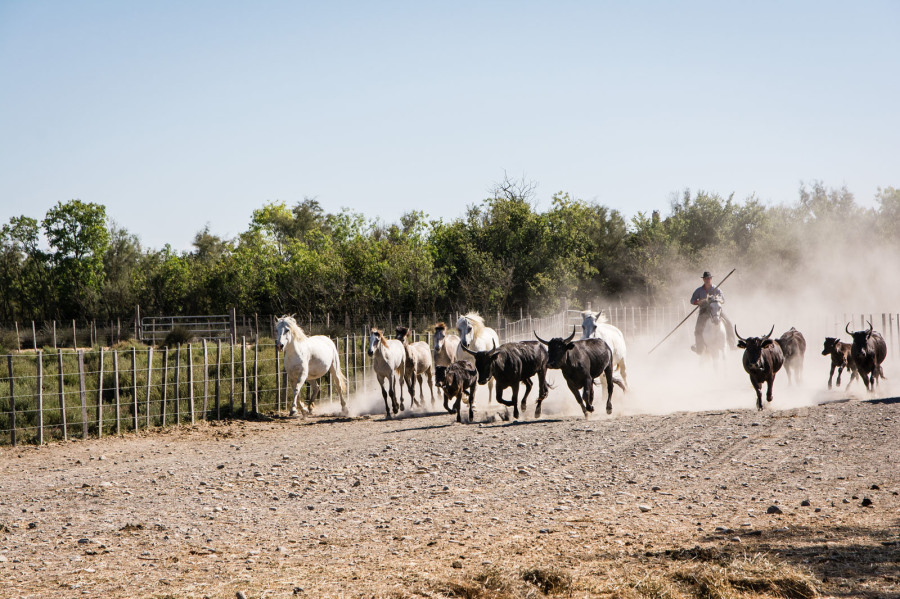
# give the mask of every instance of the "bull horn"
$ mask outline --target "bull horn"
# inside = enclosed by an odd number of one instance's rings
[[[467,344],[461,341],[460,346],[465,352],[475,357],[476,353],[470,350],[469,351]]]
[[[735,334],[739,340],[744,341],[746,341],[746,339],[740,336],[736,329],[736,325],[735,323],[734,328]]]
[[[770,338],[770,337],[774,330],[774,323],[769,333],[765,335],[762,339],[763,341]]]
[[[491,349],[488,355],[492,357],[497,354],[499,350],[498,349],[495,341],[492,338],[492,351]]]
[[[870,321],[866,320],[868,321],[866,321],[869,326],[869,328],[867,332],[867,334],[872,332],[873,328],[873,327]]]
[[[847,333],[847,334],[852,336],[852,334],[849,330],[849,321],[845,326],[845,330]]]
[[[573,325],[573,330],[571,335],[565,339],[564,338],[563,343],[567,344],[572,341],[575,335],[576,331],[576,325]]]
[[[546,346],[549,346],[549,342],[548,342],[541,338],[537,335],[536,331],[533,330],[533,333],[539,342]]]

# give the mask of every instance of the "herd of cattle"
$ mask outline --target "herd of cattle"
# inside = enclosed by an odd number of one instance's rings
[[[606,391],[606,412],[611,414],[614,385],[627,391],[625,338],[621,331],[607,322],[603,313],[587,311],[582,313],[582,338],[575,341],[576,326],[568,337],[544,340],[535,333],[536,340],[500,344],[497,332],[487,326],[477,312],[461,316],[456,325],[458,335],[449,333],[444,322],[434,325],[433,347],[422,341],[410,343],[408,328],[398,327],[392,339],[376,328],[371,329],[367,351],[381,389],[387,418],[405,409],[404,386],[409,391],[411,407],[424,405],[424,382],[430,388],[432,406],[435,402],[434,385],[443,395],[443,407],[461,422],[461,403],[468,403],[468,421],[473,422],[475,391],[478,385],[488,385],[489,396],[495,392],[498,403],[513,408],[513,417],[518,420],[533,386],[532,377],[538,377],[538,394],[534,416],[540,418],[542,401],[548,396],[547,369],[559,369],[586,418],[593,411],[594,385],[598,379]],[[807,344],[802,334],[793,327],[777,339],[771,339],[774,327],[763,337],[741,337],[736,328],[737,346],[744,349],[742,364],[756,393],[757,409],[763,410],[761,386],[766,383],[766,401],[773,401],[772,388],[776,374],[784,367],[789,379],[802,377],[802,364]],[[329,372],[336,376],[342,407],[345,413],[346,380],[340,370],[338,352],[327,347],[328,337],[318,336],[306,337],[291,317],[284,317],[277,323],[277,346],[285,351],[285,367],[294,390],[293,415],[297,410],[297,399],[305,380],[318,387],[316,379]],[[837,386],[844,370],[849,370],[851,377],[846,386],[860,378],[868,390],[874,390],[879,378],[885,378],[882,367],[887,351],[885,339],[869,324],[868,329],[854,332],[844,327],[853,340],[851,344],[831,337],[825,339],[822,355],[832,357],[828,388],[832,388],[833,370],[838,369]],[[520,384],[526,388],[520,403],[518,397]],[[503,399],[503,391],[511,388],[511,399]],[[419,399],[415,396],[418,381]]]

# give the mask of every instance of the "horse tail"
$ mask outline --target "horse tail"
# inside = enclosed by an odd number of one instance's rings
[[[335,346],[331,370],[338,382],[339,387],[342,394],[346,394],[349,384],[348,378],[344,374],[341,369],[340,362],[340,354]]]

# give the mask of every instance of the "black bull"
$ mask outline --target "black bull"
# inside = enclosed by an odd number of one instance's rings
[[[881,366],[886,356],[887,350],[885,341],[881,334],[873,330],[872,323],[867,321],[869,328],[864,331],[849,332],[849,322],[845,327],[845,331],[853,337],[851,352],[852,357],[858,372],[868,390],[873,391],[879,377],[885,379]]]
[[[469,422],[472,422],[474,415],[474,393],[477,383],[477,372],[467,361],[458,361],[449,365],[443,370],[442,379],[442,388],[444,392],[444,408],[451,413],[455,412],[457,422],[461,422],[461,402],[464,393],[466,395],[469,406]],[[451,397],[456,399],[454,407],[450,408],[448,401]]]
[[[762,337],[743,338],[738,333],[735,324],[735,333],[738,339],[738,347],[745,349],[742,360],[744,369],[748,374],[757,397],[757,409],[762,410],[761,386],[764,381],[767,385],[766,394],[766,401],[770,403],[773,399],[772,389],[776,373],[780,370],[784,362],[784,358],[780,345],[770,338],[774,329],[774,325],[768,334]]]
[[[540,417],[542,402],[547,396],[549,391],[546,381],[546,373],[548,366],[548,354],[537,341],[524,341],[504,344],[487,351],[471,351],[465,344],[461,344],[462,349],[475,358],[475,365],[478,372],[478,384],[486,384],[492,376],[496,385],[496,398],[498,403],[513,407],[514,418],[519,419],[518,392],[520,383],[525,384],[525,392],[521,401],[521,409],[525,411],[527,398],[533,386],[531,379],[534,375],[538,376],[538,395],[535,411],[535,418]],[[512,400],[504,400],[502,395],[505,388],[512,388]]]
[[[594,378],[604,375],[608,394],[606,408],[607,415],[612,413],[611,399],[613,391],[613,383],[617,384],[625,391],[621,381],[614,381],[612,374],[612,353],[607,343],[601,339],[586,339],[573,342],[575,326],[572,333],[568,338],[554,338],[547,342],[534,333],[536,338],[548,348],[548,367],[561,370],[568,386],[581,407],[586,419],[593,410],[593,390]]]

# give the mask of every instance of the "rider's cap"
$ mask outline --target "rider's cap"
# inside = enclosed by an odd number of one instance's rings
[[[701,277],[701,278],[705,279],[706,278],[712,278],[712,274],[708,271],[704,271],[704,272]]]

